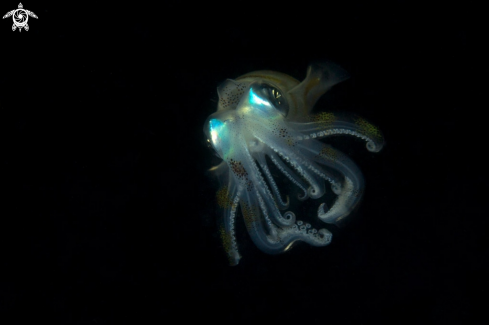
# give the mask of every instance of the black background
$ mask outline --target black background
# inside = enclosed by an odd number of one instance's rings
[[[406,1],[299,2],[289,6],[284,3],[236,2],[223,4],[166,2],[157,5],[146,2],[111,5],[23,2],[39,19],[29,18],[30,31],[11,32],[11,18],[0,21],[2,70],[0,78],[2,201],[0,224],[0,316],[2,324],[24,324],[43,321],[52,324],[157,324],[196,320],[216,323],[305,322],[314,324],[339,323],[465,323],[474,322],[487,301],[488,248],[486,237],[488,223],[485,214],[485,132],[487,103],[478,99],[486,90],[487,71],[477,6],[420,4]],[[288,253],[272,257],[259,251],[244,232],[239,234],[242,259],[237,267],[229,267],[217,233],[214,196],[218,185],[204,173],[217,161],[205,144],[203,122],[216,109],[218,83],[254,70],[269,69],[284,72],[303,80],[309,61],[329,58],[349,71],[351,78],[325,95],[323,108],[345,109],[369,119],[385,133],[386,145],[380,154],[369,153],[362,142],[346,138],[340,143],[364,173],[367,185],[363,203],[357,215],[345,228],[335,229],[332,245],[322,248],[299,245]],[[1,4],[2,15],[18,6],[15,2]]]

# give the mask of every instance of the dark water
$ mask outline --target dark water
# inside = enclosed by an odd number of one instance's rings
[[[289,322],[328,323],[471,323],[485,304],[488,265],[487,220],[484,216],[484,121],[481,117],[488,104],[478,99],[486,88],[479,78],[488,73],[478,41],[477,19],[469,7],[447,8],[450,14],[408,2],[359,2],[326,4],[324,10],[305,2],[289,8],[281,4],[241,3],[235,10],[206,2],[199,6],[145,3],[59,7],[49,3],[23,3],[40,18],[29,18],[30,31],[12,32],[7,18],[0,25],[2,68],[0,79],[2,193],[0,268],[0,323],[5,324],[26,324],[43,320],[53,324],[159,324],[175,319],[219,323]],[[216,87],[221,81],[255,70],[268,69],[284,72],[303,80],[309,61],[329,58],[349,71],[351,78],[327,94],[320,104],[354,112],[376,124],[383,132],[387,143],[380,154],[369,153],[356,139],[345,139],[339,144],[356,162],[365,175],[366,189],[363,204],[346,228],[331,228],[334,234],[332,245],[321,248],[299,245],[285,254],[270,257],[256,248],[238,224],[242,260],[238,266],[229,267],[218,237],[214,201],[217,185],[204,172],[218,161],[204,143],[203,122],[217,107]],[[5,12],[18,6],[12,2],[1,6]]]

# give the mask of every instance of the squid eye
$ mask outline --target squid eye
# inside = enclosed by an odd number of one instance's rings
[[[283,117],[286,117],[289,109],[288,104],[285,98],[279,90],[271,85],[266,83],[258,83],[251,86],[250,93],[250,102],[257,107],[261,107],[265,109],[269,109],[273,106]]]
[[[285,117],[287,116],[288,112],[288,104],[285,98],[285,97],[282,96],[281,92],[277,89],[273,87],[270,87],[271,96],[270,97],[271,101],[277,110]]]
[[[223,158],[223,151],[222,149],[223,143],[228,137],[229,132],[226,126],[227,119],[223,121],[219,118],[209,118],[205,124],[204,131],[207,136],[207,145],[213,149],[219,157]]]
[[[210,139],[208,137],[206,140],[206,145],[209,149],[210,148],[215,151],[215,150],[212,144]]]
[[[211,142],[211,140],[209,139],[207,139],[206,142],[207,149],[208,147],[214,155],[220,158],[222,157],[219,154],[219,153]]]

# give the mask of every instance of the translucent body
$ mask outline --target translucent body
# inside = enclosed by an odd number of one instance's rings
[[[363,177],[357,166],[345,155],[319,140],[337,134],[353,135],[366,140],[368,151],[379,152],[383,145],[383,137],[379,130],[363,119],[356,117],[338,117],[331,113],[309,114],[318,98],[334,85],[346,79],[347,75],[342,69],[332,63],[310,64],[305,81],[300,82],[287,75],[272,71],[259,71],[246,74],[234,80],[228,79],[218,87],[219,100],[217,112],[209,116],[203,128],[209,142],[224,162],[210,170],[220,178],[221,186],[217,194],[218,204],[222,214],[221,236],[231,264],[236,265],[240,258],[235,233],[235,223],[238,204],[243,215],[247,230],[254,243],[265,253],[275,254],[287,251],[295,241],[303,241],[315,246],[323,246],[330,243],[332,236],[327,229],[314,229],[308,224],[298,220],[292,211],[287,211],[289,199],[284,200],[268,166],[267,158],[301,191],[300,200],[323,198],[328,183],[337,197],[329,210],[323,202],[318,209],[318,218],[326,223],[336,224],[349,215],[361,199],[364,187]]]

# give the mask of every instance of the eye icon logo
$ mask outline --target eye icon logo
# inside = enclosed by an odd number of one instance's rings
[[[9,17],[12,16],[14,24],[12,26],[12,31],[14,31],[18,28],[20,33],[22,29],[23,27],[27,32],[29,29],[29,27],[27,23],[28,22],[28,18],[29,16],[37,19],[39,17],[32,12],[28,10],[23,9],[23,7],[22,3],[19,3],[18,8],[11,11],[4,15],[3,18],[4,19]]]

